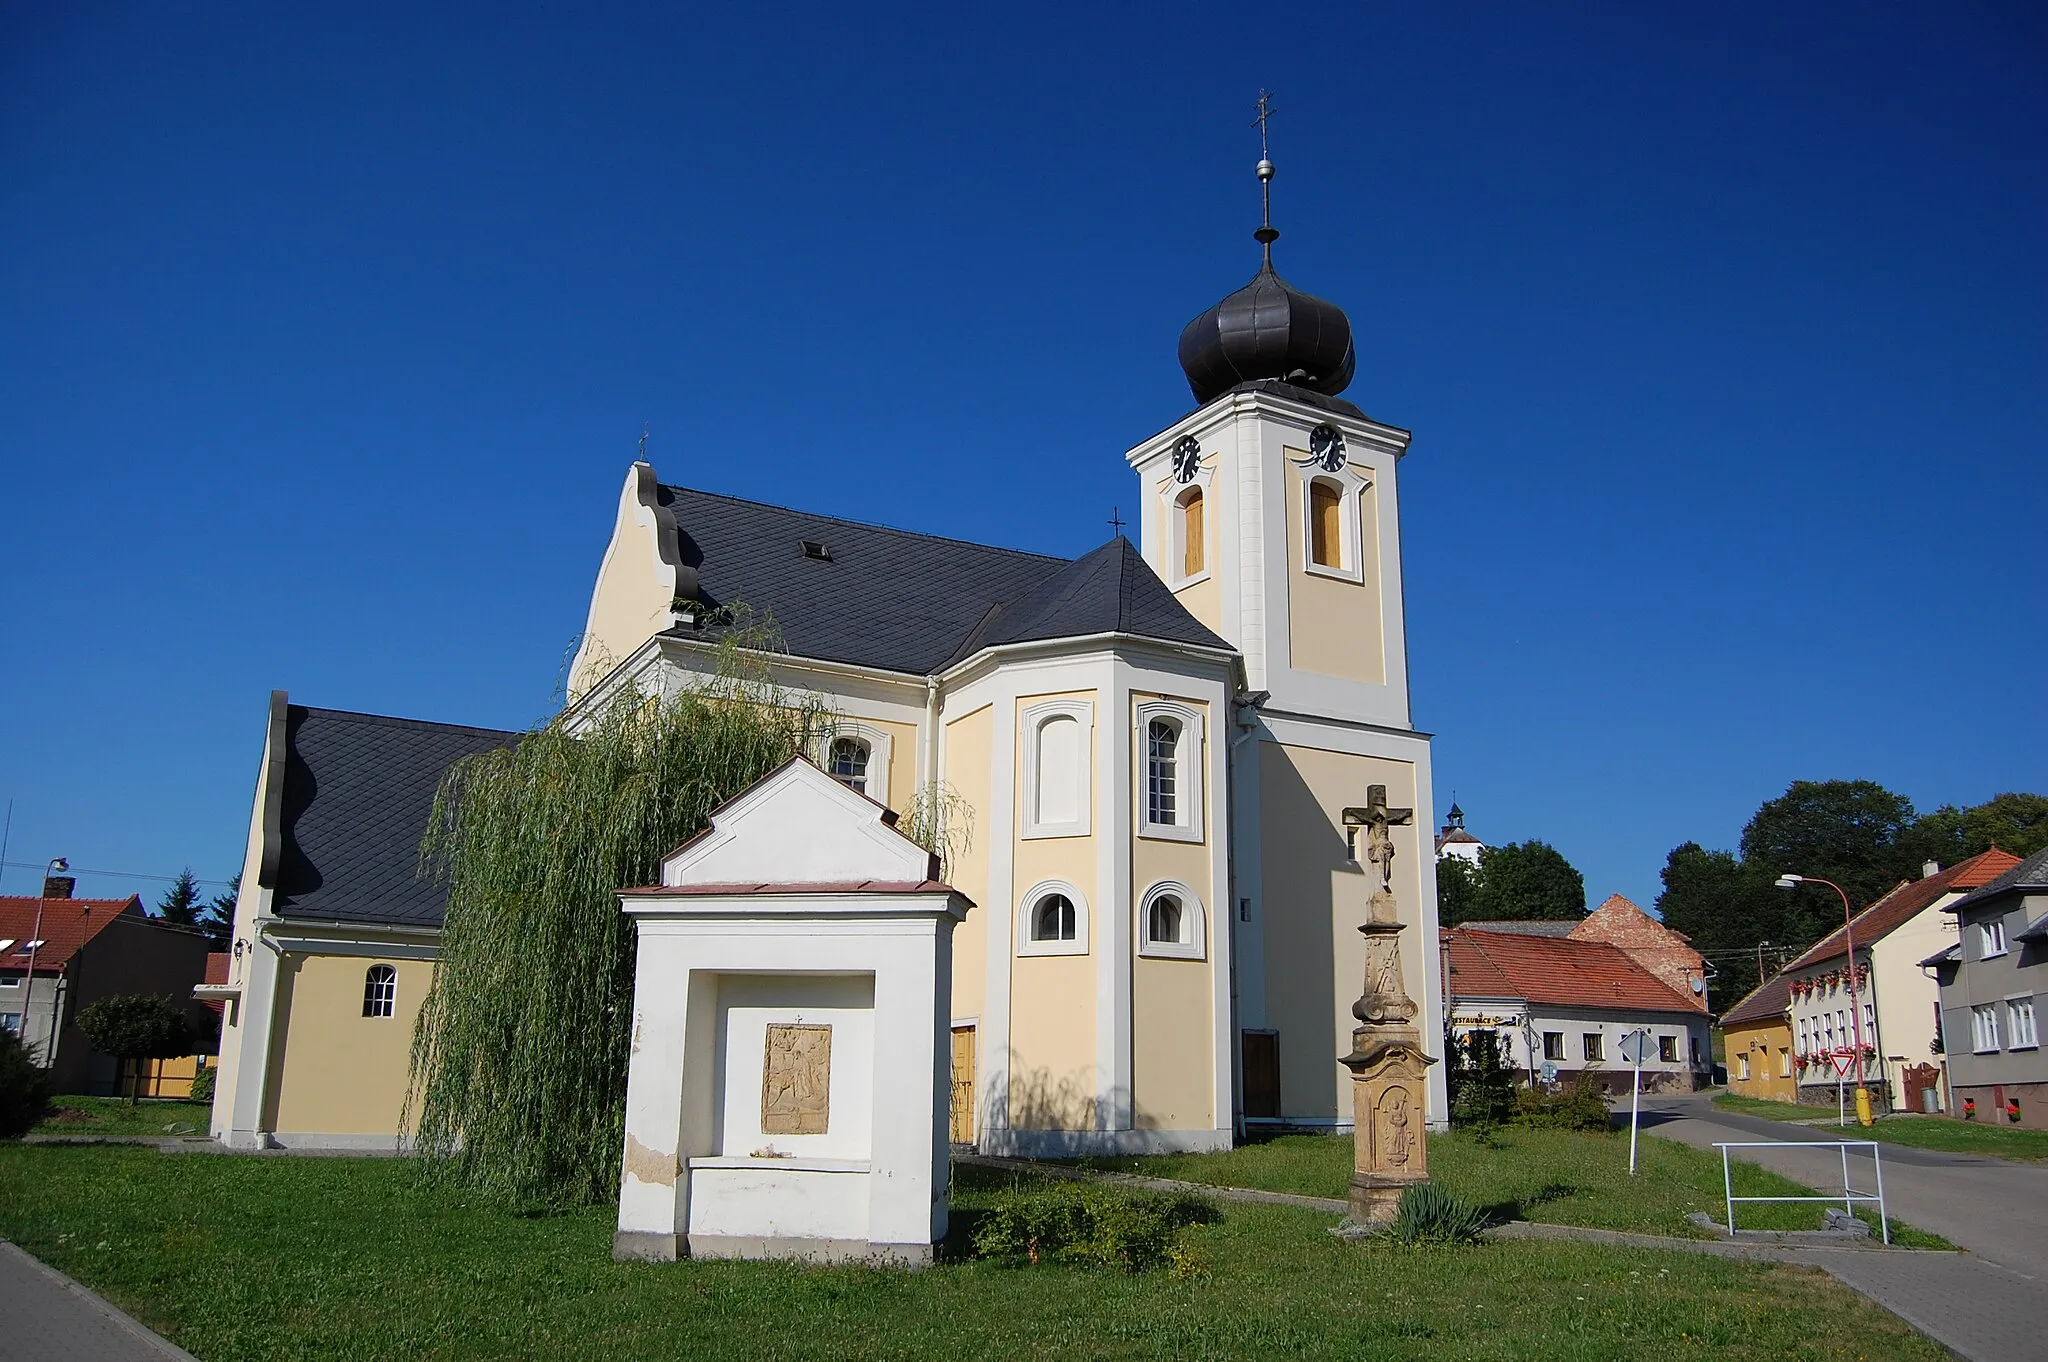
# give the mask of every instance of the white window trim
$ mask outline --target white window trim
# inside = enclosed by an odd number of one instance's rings
[[[1972,1005],[1972,1033],[1973,1053],[1981,1054],[2000,1053],[1999,1023],[1996,1004]],[[1986,1046],[1987,1033],[1991,1043]]]
[[[1028,839],[1089,836],[1092,828],[1093,782],[1095,762],[1092,701],[1052,701],[1031,706],[1023,712],[1021,730],[1024,737],[1024,775],[1021,837]],[[1054,717],[1073,717],[1081,726],[1080,785],[1077,819],[1067,823],[1040,823],[1035,820],[1039,788],[1039,752],[1038,731],[1041,724]]]
[[[855,738],[868,744],[869,757],[864,794],[887,807],[893,807],[889,778],[892,750],[891,736],[887,730],[859,720],[835,716],[818,742],[813,758],[816,765],[831,774],[831,744],[838,738]]]
[[[1076,956],[1089,954],[1090,916],[1087,900],[1078,887],[1065,880],[1049,879],[1035,884],[1020,898],[1016,918],[1016,954],[1021,957],[1046,956]],[[1041,941],[1033,938],[1031,932],[1036,907],[1041,899],[1055,893],[1065,895],[1074,906],[1076,935],[1072,941]]]
[[[1212,574],[1216,548],[1215,518],[1211,492],[1212,470],[1205,468],[1188,483],[1168,482],[1164,504],[1168,522],[1165,540],[1168,557],[1162,577],[1171,592],[1177,592],[1208,580]],[[1181,501],[1190,490],[1200,491],[1203,500],[1204,530],[1204,556],[1202,569],[1195,574],[1182,576],[1180,570],[1185,560],[1185,540]]]
[[[1205,841],[1205,747],[1201,712],[1188,705],[1174,701],[1147,700],[1135,706],[1133,768],[1133,789],[1138,837],[1199,843]],[[1162,825],[1149,819],[1149,786],[1150,766],[1148,730],[1153,719],[1168,719],[1181,724],[1181,738],[1176,750],[1177,809],[1184,822]]]
[[[1975,924],[1978,930],[1980,946],[1980,959],[1991,959],[2000,957],[2008,953],[2003,917],[1991,917],[1980,920]],[[1994,934],[1997,942],[1995,950],[1989,947]]]
[[[2004,999],[2007,1015],[2005,1028],[2010,1038],[2006,1048],[2010,1050],[2034,1050],[2039,1048],[2039,1030],[2038,1011],[2034,1006],[2034,999],[2031,993],[2009,995]],[[2016,1023],[2015,1005],[2025,1005],[2032,1037],[2024,1042],[2019,1039],[2019,1029]]]
[[[1373,486],[1370,478],[1357,473],[1348,462],[1338,473],[1329,473],[1314,465],[1296,468],[1300,505],[1301,567],[1308,574],[1356,584],[1364,583],[1362,519],[1363,492]],[[1311,487],[1318,480],[1339,488],[1339,567],[1332,567],[1314,562],[1313,515]]]
[[[397,991],[397,970],[395,965],[381,961],[372,964],[365,969],[362,1019],[369,1020],[393,1019],[396,1015]],[[389,1010],[370,1011],[373,1002],[372,987],[372,976],[381,970],[390,972],[388,980],[380,981],[389,985]],[[375,1003],[381,1009],[386,999],[377,996]]]
[[[1206,958],[1206,911],[1199,897],[1184,882],[1162,881],[1149,887],[1138,901],[1136,912],[1135,937],[1139,944],[1139,956],[1147,958],[1201,960]],[[1150,938],[1150,910],[1158,898],[1169,895],[1178,899],[1182,909],[1182,925],[1186,940],[1179,942],[1159,942]]]

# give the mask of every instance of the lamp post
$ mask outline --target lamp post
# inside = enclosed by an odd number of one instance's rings
[[[1817,877],[1786,873],[1777,878],[1776,886],[1781,889],[1794,889],[1804,883],[1819,883],[1834,889],[1842,901],[1845,917],[1845,940],[1848,962],[1848,972],[1857,1079],[1856,1094],[1856,1108],[1860,1126],[1869,1127],[1873,1124],[1872,1106],[1865,1079],[1860,997],[1856,981],[1858,968],[1853,937],[1853,913],[1845,891],[1832,881]]]
[[[43,918],[49,880],[56,875],[69,870],[68,859],[59,855],[51,859],[46,865],[44,880],[39,893],[34,931],[29,942],[23,1020],[23,1030],[26,1034],[28,1023],[28,1010],[32,1005],[35,992],[35,964],[38,951],[42,945]],[[55,1012],[56,1000],[54,990],[50,1001],[51,1017],[48,1040],[53,1046],[55,1035]],[[43,1068],[50,1067],[51,1058],[47,1051],[42,1057]]]

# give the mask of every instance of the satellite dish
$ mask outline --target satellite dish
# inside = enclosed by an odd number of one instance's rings
[[[1703,994],[1704,988],[1702,980],[1695,978],[1690,981],[1691,990],[1696,994]]]

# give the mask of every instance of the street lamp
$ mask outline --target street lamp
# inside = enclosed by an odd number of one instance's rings
[[[43,916],[47,898],[48,883],[51,878],[70,869],[67,858],[60,856],[50,859],[46,866],[44,881],[38,896],[35,926],[28,947],[27,971],[23,1018],[24,1040],[28,1027],[28,1010],[33,1002],[35,990],[35,963],[37,954],[43,943]],[[49,1031],[49,1042],[53,1045],[55,1034],[55,996],[54,991],[50,1000],[51,1024]],[[42,1057],[43,1067],[49,1067],[49,1057],[47,1053]]]
[[[1853,914],[1846,892],[1838,885],[1824,878],[1785,873],[1776,880],[1776,888],[1791,890],[1804,883],[1824,884],[1835,891],[1841,899],[1845,916],[1845,943],[1847,951],[1852,1023],[1854,1030],[1855,1062],[1858,1081],[1856,1089],[1856,1106],[1859,1123],[1863,1128],[1873,1125],[1872,1107],[1865,1080],[1860,998],[1856,983],[1858,968],[1853,937]]]

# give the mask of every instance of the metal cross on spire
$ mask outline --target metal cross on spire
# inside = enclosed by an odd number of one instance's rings
[[[1271,244],[1280,234],[1271,224],[1270,199],[1270,186],[1275,170],[1268,153],[1268,120],[1277,111],[1272,104],[1270,93],[1262,88],[1257,104],[1257,116],[1253,123],[1261,133],[1261,158],[1255,170],[1261,182],[1263,217],[1262,226],[1253,235],[1264,246],[1264,268],[1271,269]]]

